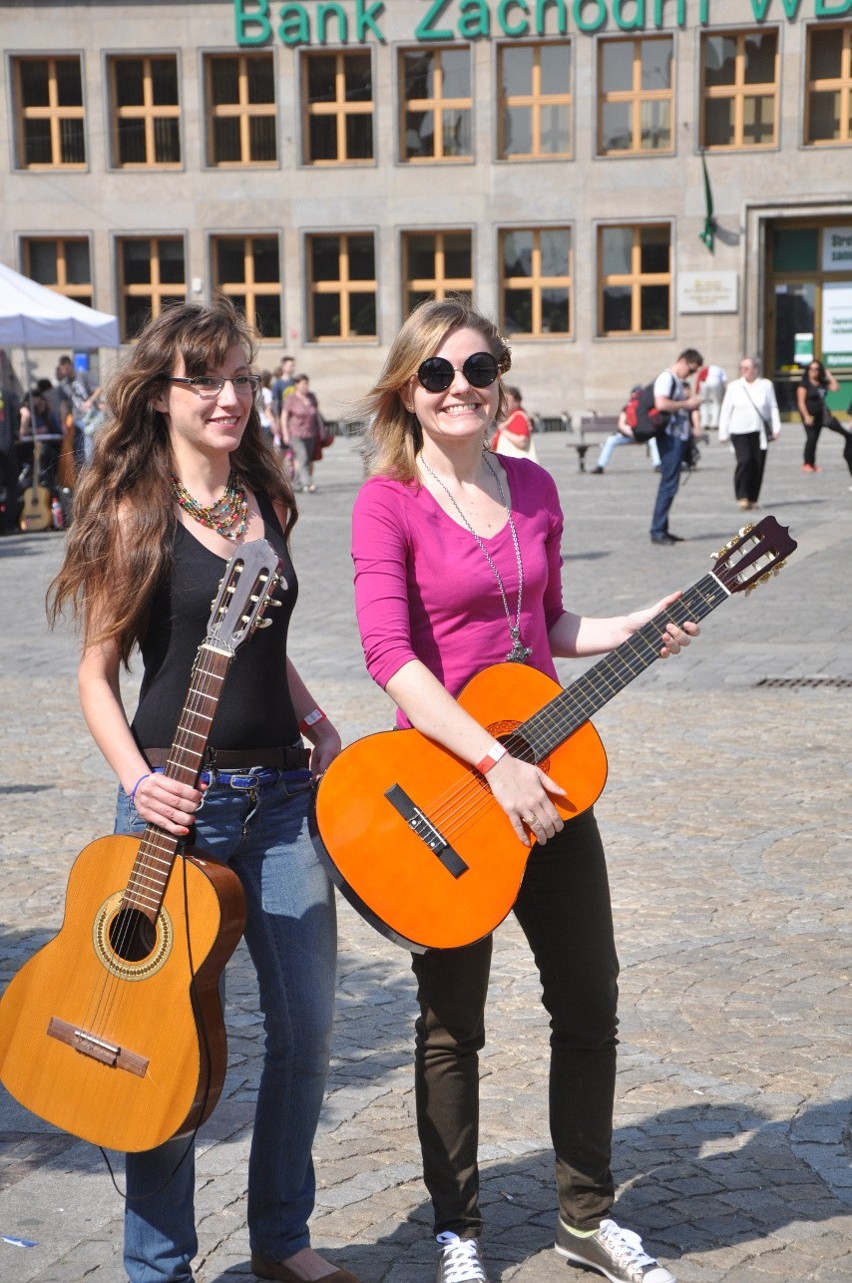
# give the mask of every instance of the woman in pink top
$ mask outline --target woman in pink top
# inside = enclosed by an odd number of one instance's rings
[[[617,965],[604,854],[592,810],[564,825],[551,799],[564,792],[540,767],[511,756],[454,698],[475,672],[492,663],[519,659],[555,676],[553,656],[592,656],[616,647],[675,598],[625,616],[591,619],[563,609],[561,578],[562,515],[555,485],[549,474],[527,459],[498,458],[485,448],[495,421],[506,413],[502,376],[510,367],[510,353],[493,325],[460,298],[424,303],[409,317],[393,345],[381,376],[368,397],[370,477],[357,498],[353,520],[356,606],[368,668],[398,706],[397,723],[414,727],[480,770],[519,838],[536,837],[515,909],[539,968],[552,1034],[550,1113],[559,1199],[557,1250],[569,1259],[595,1266],[613,1280],[641,1277],[648,1283],[671,1283],[673,1276],[644,1253],[637,1237],[607,1218],[615,1195],[610,1166],[616,1037]],[[484,1044],[484,1011],[491,957],[491,937],[463,949],[430,950],[413,958],[420,1008],[416,1029],[416,1104],[424,1169],[440,1251],[437,1283],[485,1283],[478,1239],[483,1224],[478,1204],[478,1053]],[[672,624],[660,639],[661,655],[676,654],[698,630],[690,623],[682,631]]]

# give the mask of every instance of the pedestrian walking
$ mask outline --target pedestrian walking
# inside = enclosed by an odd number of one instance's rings
[[[745,510],[757,507],[765,466],[769,442],[780,437],[781,423],[774,388],[770,379],[760,378],[760,363],[757,357],[743,357],[739,365],[740,377],[727,386],[720,414],[718,438],[721,443],[731,442],[736,456],[734,479],[735,496],[739,507]]]
[[[82,617],[84,643],[78,679],[83,712],[96,743],[119,780],[116,832],[141,834],[149,823],[181,838],[192,834],[207,858],[230,865],[242,882],[248,906],[245,936],[258,978],[266,1041],[249,1165],[248,1215],[252,1270],[261,1279],[354,1283],[352,1274],[325,1261],[311,1248],[308,1226],[316,1189],[311,1153],[329,1061],[336,960],[335,908],[330,881],[317,862],[307,830],[311,777],[302,735],[313,744],[312,771],[320,774],[340,750],[340,739],[287,656],[288,631],[298,589],[287,540],[297,515],[292,491],[261,432],[256,396],[260,377],[251,369],[256,340],[233,304],[221,298],[213,307],[192,303],[167,309],[144,328],[110,386],[110,412],[75,495],[75,515],[64,562],[50,594],[53,621],[67,606]],[[257,634],[227,677],[210,735],[211,765],[194,788],[162,774],[226,560],[245,542],[262,538],[270,543],[284,565],[270,627]],[[125,1267],[131,1283],[190,1283],[198,1244],[194,1221],[194,1143],[185,1136],[126,1158]],[[136,714],[129,724],[119,693],[119,671],[137,645],[143,656],[143,680]]]
[[[308,374],[300,373],[295,376],[293,388],[284,400],[283,419],[284,426],[282,436],[293,452],[294,466],[294,489],[298,492],[314,493],[317,487],[313,480],[314,465],[321,452],[324,424],[315,395],[310,391]]]
[[[843,427],[827,406],[826,395],[839,390],[839,383],[833,374],[818,360],[813,360],[807,365],[797,390],[797,407],[804,426],[806,437],[802,470],[807,473],[821,473],[822,469],[816,462],[817,445],[823,426],[845,438],[843,457],[852,476],[852,432]]]
[[[616,1046],[616,956],[603,847],[592,810],[564,825],[552,799],[565,794],[539,767],[510,755],[454,698],[473,675],[494,662],[528,662],[555,678],[554,657],[604,653],[630,636],[666,604],[603,620],[583,617],[562,608],[562,518],[557,489],[549,473],[526,459],[495,456],[484,448],[506,405],[502,377],[510,367],[510,353],[493,324],[460,298],[422,303],[407,319],[390,350],[379,380],[366,398],[369,476],[356,501],[353,522],[356,607],[368,669],[397,705],[397,725],[415,728],[476,768],[521,841],[535,839],[515,909],[539,969],[552,1031],[550,1114],[558,1186],[557,1251],[572,1262],[589,1265],[616,1282],[672,1283],[673,1275],[645,1252],[638,1237],[610,1219],[615,1189],[610,1167]],[[478,1201],[479,1052],[484,1044],[484,1012],[492,949],[490,936],[468,947],[430,950],[412,957],[421,1014],[416,1024],[415,1099],[425,1181],[432,1201],[438,1250],[438,1283],[487,1283],[479,1241],[483,1220]],[[676,654],[698,630],[690,623],[683,630],[670,626],[660,638],[661,654]]]
[[[692,414],[700,405],[700,395],[690,392],[686,380],[702,366],[702,356],[697,350],[689,348],[681,352],[674,364],[659,374],[654,384],[654,396],[655,408],[669,416],[666,426],[658,435],[661,466],[660,479],[650,527],[651,543],[668,546],[682,541],[670,531],[668,523],[670,509],[679,488],[683,464],[690,456],[690,442],[696,431],[692,421]]]

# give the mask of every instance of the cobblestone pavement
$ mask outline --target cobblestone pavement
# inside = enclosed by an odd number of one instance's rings
[[[765,507],[790,527],[800,546],[782,574],[748,598],[736,597],[705,622],[702,639],[681,659],[655,665],[595,718],[610,756],[610,779],[597,808],[608,849],[622,965],[622,1022],[615,1150],[619,1214],[686,1283],[848,1283],[852,1276],[849,1002],[850,809],[848,779],[852,498],[836,441],[821,444],[822,474],[800,473],[800,431],[792,425],[771,452],[764,492]],[[413,1124],[411,1057],[413,990],[406,954],[377,935],[341,902],[339,998],[332,1073],[316,1153],[319,1187],[313,1242],[366,1283],[420,1283],[433,1277],[435,1258]],[[69,865],[82,846],[111,827],[113,782],[83,728],[74,687],[75,643],[69,630],[47,633],[42,610],[43,591],[61,556],[61,535],[11,537],[0,542],[2,765],[2,867],[0,968],[5,979],[58,928]],[[555,1199],[546,1114],[547,1036],[534,968],[511,919],[497,933],[486,1052],[482,1060],[484,1249],[492,1280],[545,1283],[583,1278],[552,1253]],[[733,456],[713,442],[676,500],[671,524],[686,541],[670,549],[649,545],[647,528],[656,482],[642,450],[620,450],[606,476],[580,475],[570,435],[541,438],[540,458],[556,475],[566,511],[565,578],[569,604],[588,613],[616,613],[698,579],[743,520],[732,499]],[[0,1242],[0,1279],[36,1283],[119,1283],[122,1206],[99,1153],[35,1119],[1,1094],[0,1234],[36,1241],[31,1249]],[[293,539],[303,589],[294,625],[293,656],[348,740],[389,725],[389,704],[364,674],[351,603],[347,524],[361,464],[353,442],[338,441],[323,463]],[[246,1157],[261,1044],[253,982],[242,946],[229,970],[230,1068],[223,1100],[203,1132],[198,1179],[199,1283],[250,1280],[245,1222]],[[565,682],[585,665],[562,664]]]

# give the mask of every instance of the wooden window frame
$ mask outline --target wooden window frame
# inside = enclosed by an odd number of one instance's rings
[[[598,265],[598,324],[597,331],[598,337],[609,338],[661,337],[672,334],[672,295],[673,285],[672,254],[673,244],[671,223],[667,221],[639,223],[622,222],[602,224],[598,226],[597,241]],[[627,273],[617,273],[605,277],[603,270],[603,237],[608,230],[630,228],[633,236],[631,251],[631,270]],[[641,288],[648,285],[667,285],[669,290],[669,316],[667,329],[653,330],[641,329]],[[669,242],[669,269],[667,273],[643,273],[641,267],[642,231],[663,227],[668,232]],[[604,290],[607,285],[620,286],[629,285],[631,289],[631,326],[627,330],[604,330]]]
[[[627,38],[607,38],[598,42],[597,61],[597,155],[602,157],[649,156],[672,155],[675,149],[675,61],[672,55],[672,83],[667,89],[653,90],[642,89],[642,45],[667,41],[674,56],[674,41],[671,33]],[[633,45],[631,89],[605,92],[602,87],[604,48],[616,43]],[[648,102],[669,102],[670,142],[667,148],[650,148],[642,146],[642,108]],[[603,113],[606,103],[630,103],[631,143],[630,147],[605,149],[603,145]]]
[[[700,77],[701,92],[701,147],[709,152],[756,151],[770,150],[778,147],[779,113],[779,41],[777,28],[762,27],[730,30],[713,30],[702,33]],[[768,83],[745,82],[745,41],[756,33],[775,36],[774,80]],[[735,80],[733,85],[707,86],[705,50],[710,38],[721,38],[737,40]],[[744,142],[744,107],[746,98],[765,98],[772,97],[774,105],[772,137],[768,142]],[[706,104],[709,100],[732,99],[734,106],[734,142],[724,144],[707,142]]]
[[[541,92],[541,49],[545,47],[564,46],[569,48],[573,59],[573,42],[570,38],[554,41],[543,41],[498,45],[498,159],[510,163],[533,160],[568,159],[573,158],[572,138],[573,130],[574,95],[572,90],[559,94],[545,94]],[[505,95],[503,90],[504,76],[504,58],[506,53],[522,46],[533,49],[532,85],[530,94]],[[569,115],[569,136],[568,149],[563,152],[541,151],[542,116],[544,109],[553,106],[567,106]],[[506,154],[505,123],[504,109],[508,107],[525,107],[530,109],[532,149],[529,153]],[[572,60],[570,67],[572,74],[574,69]]]
[[[574,240],[572,227],[568,224],[556,226],[501,228],[499,232],[500,298],[500,328],[505,330],[505,291],[509,289],[530,289],[532,294],[532,327],[530,331],[514,331],[510,337],[512,341],[519,339],[532,339],[554,341],[573,338],[574,324],[573,289],[573,271]],[[541,234],[564,230],[569,236],[569,272],[567,276],[545,276],[541,270]],[[529,276],[505,276],[505,237],[521,232],[533,235],[533,246],[531,272]],[[561,331],[543,331],[542,326],[542,291],[552,287],[566,288],[568,292],[569,329]]]
[[[223,233],[211,236],[212,264],[212,276],[215,293],[226,296],[237,295],[245,299],[244,312],[249,325],[258,329],[256,299],[261,296],[267,297],[278,296],[281,301],[282,292],[280,240],[276,234],[268,233],[240,234]],[[217,262],[217,248],[223,241],[242,242],[243,246],[244,280],[240,282],[231,281],[223,282],[218,279]],[[275,282],[259,282],[255,280],[254,265],[255,259],[254,242],[274,240],[278,243],[279,257],[279,280]],[[278,335],[264,334],[264,341],[280,341],[284,333]],[[283,332],[283,302],[280,306],[281,328]]]
[[[182,142],[180,126],[178,130],[178,145],[181,157],[178,161],[159,161],[155,159],[156,153],[155,129],[157,120],[176,119],[180,122],[181,111],[180,102],[173,104],[154,104],[153,98],[152,62],[173,59],[175,64],[176,80],[179,69],[177,56],[167,53],[154,55],[117,55],[109,57],[109,77],[111,96],[111,115],[112,167],[123,171],[170,170],[180,170],[182,166]],[[120,64],[142,63],[143,104],[122,107],[118,106],[117,80]],[[120,155],[119,123],[125,120],[141,121],[144,127],[146,160],[137,162],[121,162]]]
[[[22,241],[24,274],[32,279],[36,279],[32,270],[31,248],[35,243],[50,244],[56,246],[57,280],[55,284],[40,283],[62,296],[77,300],[90,307],[93,296],[93,284],[91,278],[91,243],[87,236],[53,236],[33,235],[24,237]],[[89,252],[89,280],[85,283],[69,283],[68,279],[66,246],[72,243],[86,245]]]
[[[468,164],[473,161],[473,132],[471,129],[471,151],[463,155],[448,155],[444,153],[443,115],[445,110],[468,110],[473,121],[473,70],[470,44],[457,46],[404,47],[399,50],[399,81],[400,85],[399,102],[400,158],[402,164],[424,165],[439,163]],[[436,56],[435,73],[435,91],[432,97],[409,99],[405,98],[405,58],[412,53],[428,53]],[[469,98],[445,98],[442,93],[443,77],[442,56],[445,51],[456,51],[457,48],[466,48],[468,53],[471,94]],[[406,128],[406,114],[410,111],[432,111],[434,124],[433,137],[434,151],[431,156],[407,156],[405,144]]]
[[[127,233],[116,238],[117,279],[121,313],[120,320],[125,342],[134,341],[127,337],[127,327],[125,299],[135,297],[151,297],[151,318],[161,315],[163,308],[163,299],[181,294],[187,297],[188,284],[185,278],[182,286],[173,282],[163,283],[160,277],[160,258],[159,243],[165,241],[176,241],[184,246],[184,278],[187,270],[185,237],[160,233],[153,235]],[[127,283],[124,278],[124,245],[131,241],[149,241],[149,261],[151,265],[151,282]]]
[[[352,232],[318,231],[307,235],[306,271],[307,291],[309,310],[309,342],[320,344],[349,343],[375,343],[379,335],[360,335],[351,333],[351,319],[350,296],[357,293],[378,293],[378,279],[349,278],[349,239],[368,235],[373,238],[375,263],[375,234],[371,232]],[[341,333],[337,335],[316,335],[313,329],[313,298],[319,294],[340,294]],[[335,280],[314,281],[313,276],[313,244],[316,239],[333,237],[338,241],[339,278]],[[378,329],[378,308],[375,322]]]
[[[85,126],[85,102],[78,106],[59,105],[56,69],[58,63],[75,61],[80,69],[81,95],[84,89],[82,60],[79,54],[66,55],[50,55],[46,57],[18,57],[14,59],[15,90],[17,113],[18,169],[40,172],[56,169],[67,171],[83,171],[87,169],[85,127],[83,132],[84,160],[79,162],[62,162],[61,157],[61,125],[64,120],[81,120]],[[48,120],[50,124],[51,148],[52,160],[47,163],[26,163],[26,142],[24,125],[27,120]],[[25,107],[21,72],[24,64],[46,63],[48,68],[48,85],[49,105]]]
[[[803,145],[810,148],[828,148],[852,144],[852,122],[850,118],[852,111],[852,24],[847,22],[840,24],[822,24],[809,26],[807,33],[805,111]],[[840,119],[840,137],[832,139],[810,139],[811,94],[818,92],[839,92],[841,104]],[[812,73],[812,37],[815,32],[823,32],[827,30],[839,31],[842,37],[841,64],[841,77],[813,78]]]
[[[331,102],[309,102],[307,92],[303,93],[303,163],[314,168],[342,166],[373,166],[375,162],[375,134],[373,138],[373,155],[369,157],[349,157],[347,153],[346,128],[348,118],[355,115],[371,115],[374,119],[375,101],[371,82],[371,99],[367,102],[346,100],[345,60],[351,56],[365,57],[365,49],[339,51],[314,51],[303,54],[303,85],[308,84],[307,67],[308,59],[320,57],[333,57],[335,61],[335,99]],[[336,117],[337,159],[313,159],[310,155],[310,121],[312,116],[330,116]]]
[[[473,234],[469,228],[455,228],[438,231],[426,228],[405,230],[402,234],[403,315],[409,315],[408,297],[412,292],[429,293],[437,300],[444,299],[450,292],[467,292],[472,298],[473,290]],[[469,278],[447,277],[444,268],[446,254],[445,237],[465,235],[470,239],[471,274]],[[434,278],[416,277],[412,278],[409,274],[410,248],[410,237],[429,236],[435,239],[435,274]]]
[[[248,91],[249,77],[249,65],[262,59],[273,60],[273,54],[268,51],[258,51],[251,53],[207,54],[204,59],[204,75],[207,121],[207,165],[216,169],[238,168],[273,169],[278,167],[278,151],[277,102],[267,103],[250,103]],[[214,64],[225,60],[238,61],[238,99],[237,103],[214,104],[212,78]],[[241,160],[217,161],[216,156],[214,124],[216,120],[237,118],[239,122]],[[252,160],[250,128],[253,117],[273,117],[275,124],[275,143],[276,157],[271,160]]]

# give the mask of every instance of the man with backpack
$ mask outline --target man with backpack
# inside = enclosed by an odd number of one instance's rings
[[[657,416],[657,438],[661,463],[660,479],[649,534],[653,544],[671,546],[682,540],[670,532],[668,526],[669,512],[679,487],[681,472],[693,432],[692,413],[701,403],[701,395],[691,392],[685,381],[702,367],[703,358],[697,350],[689,348],[680,353],[675,363],[656,377],[653,386],[653,414]]]

